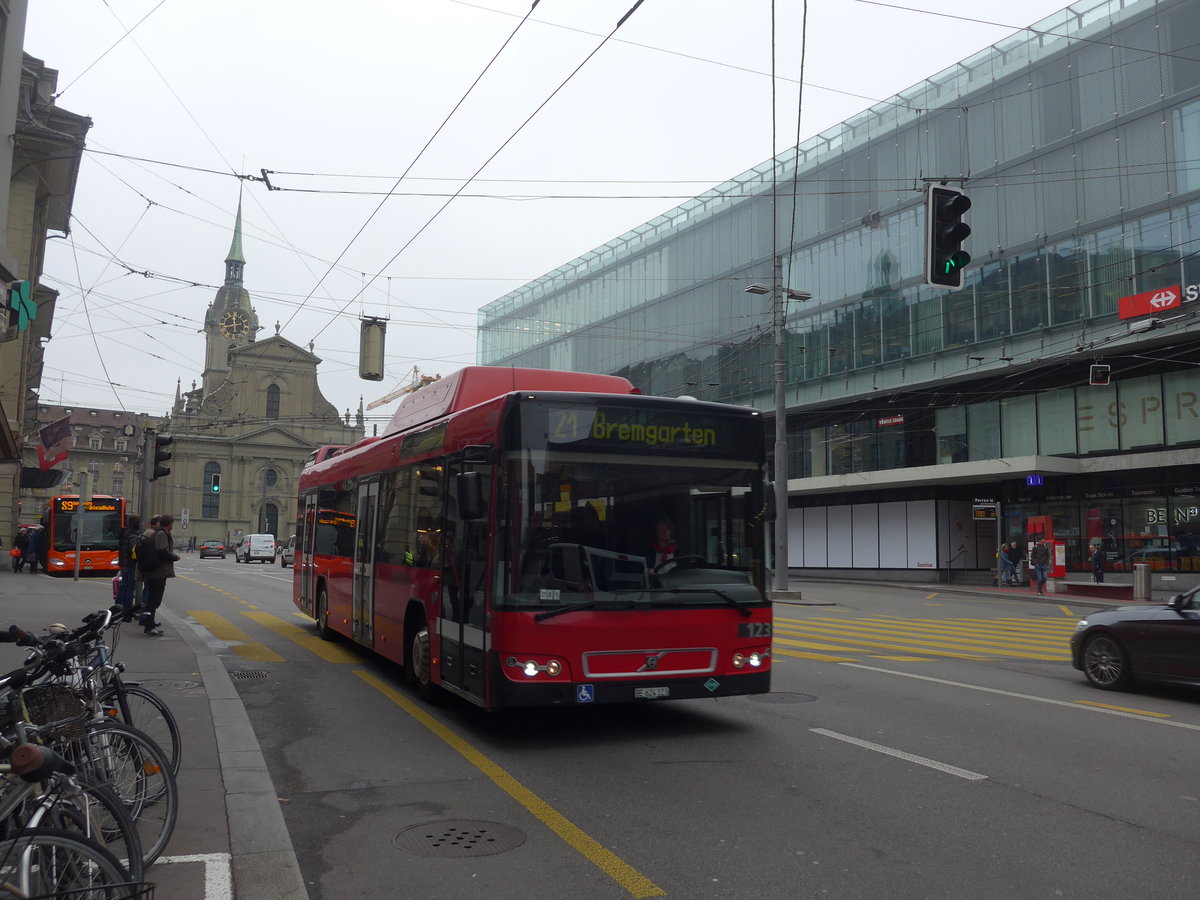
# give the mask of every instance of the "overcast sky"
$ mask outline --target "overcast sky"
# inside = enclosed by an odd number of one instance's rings
[[[61,291],[42,383],[42,401],[159,414],[168,412],[177,386],[199,381],[204,359],[203,314],[222,281],[240,191],[243,198],[245,281],[267,337],[278,322],[286,339],[316,348],[322,392],[340,411],[383,396],[419,371],[444,375],[476,361],[475,313],[481,306],[771,156],[771,0],[647,0],[605,41],[635,0],[542,0],[525,23],[529,0],[99,0],[31,0],[24,49],[60,72],[58,105],[93,119],[75,199],[71,235],[50,240],[43,282]],[[1063,7],[1057,0],[1015,0],[988,6],[936,0],[891,7],[855,0],[810,0],[800,134],[809,137]],[[776,0],[777,150],[794,143],[801,66],[802,2]],[[357,379],[358,320],[362,314],[388,317],[386,380],[371,383]],[[506,41],[507,46],[427,149],[421,150]],[[988,24],[921,13],[978,11]],[[266,170],[277,190],[235,176]],[[480,175],[440,213],[445,202],[483,165]],[[372,413],[386,420],[395,402]]]

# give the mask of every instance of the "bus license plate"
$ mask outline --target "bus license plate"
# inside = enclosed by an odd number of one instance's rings
[[[659,699],[669,697],[670,688],[666,686],[657,686],[653,687],[635,687],[633,694],[635,699]]]

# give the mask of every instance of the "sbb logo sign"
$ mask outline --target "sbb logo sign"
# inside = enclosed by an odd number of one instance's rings
[[[1152,314],[1179,307],[1185,295],[1190,302],[1200,297],[1200,285],[1187,285],[1186,291],[1179,286],[1163,288],[1126,297],[1119,298],[1119,317],[1123,319]]]
[[[1119,316],[1123,319],[1155,313],[1178,307],[1182,301],[1182,292],[1180,286],[1172,286],[1121,298],[1119,302]],[[1188,285],[1189,289],[1200,288],[1198,285]]]

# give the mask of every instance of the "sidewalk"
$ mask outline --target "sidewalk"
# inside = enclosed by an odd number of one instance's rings
[[[179,777],[180,809],[175,831],[165,854],[148,872],[147,878],[157,884],[157,897],[189,900],[302,900],[307,894],[265,761],[241,700],[220,659],[189,624],[164,606],[160,611],[165,636],[146,638],[135,624],[124,626],[113,657],[126,665],[125,679],[143,683],[166,701],[177,718],[183,743]],[[80,579],[14,572],[9,567],[0,572],[0,629],[14,623],[37,634],[56,621],[75,628],[85,615],[112,604],[111,578],[92,577]],[[0,672],[20,665],[26,651],[11,644],[0,644]]]
[[[1169,592],[1155,592],[1150,601],[1115,600],[1110,596],[1082,594],[1050,593],[1039,595],[1035,588],[1023,586],[1011,587],[991,585],[929,583],[873,580],[860,578],[842,579],[831,576],[826,569],[820,578],[805,579],[794,571],[789,573],[789,586],[786,592],[773,591],[774,599],[802,603],[805,588],[824,583],[854,584],[862,586],[885,585],[890,588],[898,588],[931,593],[977,596],[1010,600],[1022,600],[1030,602],[1101,609],[1123,606],[1146,606],[1165,603],[1169,596]]]

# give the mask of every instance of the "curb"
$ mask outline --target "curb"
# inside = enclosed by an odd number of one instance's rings
[[[232,866],[237,900],[308,900],[309,896],[264,757],[244,706],[223,663],[199,632],[201,627],[161,606],[158,613],[171,624],[194,655],[210,703],[222,780],[224,787]]]

